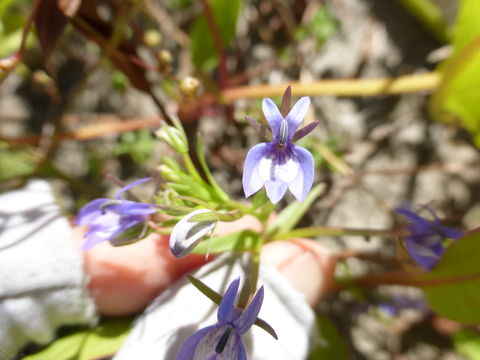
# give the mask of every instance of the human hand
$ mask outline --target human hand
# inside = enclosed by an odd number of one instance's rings
[[[144,239],[128,246],[114,247],[106,241],[83,253],[85,269],[90,278],[89,289],[101,314],[115,316],[130,314],[142,311],[149,303],[178,278],[207,262],[205,255],[192,254],[180,259],[174,257],[169,251],[168,236],[152,234]],[[334,256],[319,243],[306,239],[293,239],[289,241],[279,241],[266,244],[262,249],[261,260],[262,264],[274,267],[301,293],[305,296],[306,301],[313,307],[326,292],[330,284],[335,264]],[[227,223],[219,223],[216,233],[220,235],[246,229],[261,231],[261,223],[250,215],[236,221]],[[75,241],[81,246],[85,229],[77,227],[74,232]]]

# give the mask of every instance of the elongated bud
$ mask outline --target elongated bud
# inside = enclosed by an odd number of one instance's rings
[[[160,129],[155,132],[155,135],[159,138],[165,141],[169,146],[180,154],[184,154],[188,153],[189,146],[188,145],[188,141],[184,132],[179,122],[177,123],[176,119],[171,118],[173,122],[174,120],[175,127],[167,125],[163,123]]]
[[[174,227],[170,236],[170,241],[169,245],[171,251],[175,257],[180,258],[189,254],[198,244],[202,238],[212,232],[218,220],[213,220],[194,222],[188,221],[197,215],[207,213],[212,211],[205,209],[200,209],[192,212],[180,220]]]

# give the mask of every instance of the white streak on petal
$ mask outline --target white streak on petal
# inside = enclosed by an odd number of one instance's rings
[[[200,209],[190,213],[181,219],[174,227],[170,236],[170,241],[169,243],[170,249],[174,256],[179,258],[188,255],[199,242],[201,239],[212,231],[217,221],[190,222],[189,220],[193,217],[199,214],[210,212],[210,210],[204,209]]]
[[[263,157],[259,162],[257,170],[259,176],[262,180],[264,182],[275,179],[275,175],[272,168],[273,167],[273,163],[272,158],[269,158]]]
[[[284,164],[278,165],[275,166],[275,172],[277,177],[284,182],[289,183],[293,181],[298,175],[300,166],[296,158],[290,157]]]
[[[297,160],[293,157],[288,159],[285,163],[281,164],[276,163],[275,159],[271,158],[262,158],[259,163],[258,168],[258,172],[260,177],[264,182],[269,181],[281,181],[287,183],[292,182],[296,177],[299,171],[300,166]]]

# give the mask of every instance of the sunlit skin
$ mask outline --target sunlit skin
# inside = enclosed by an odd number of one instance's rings
[[[102,243],[83,253],[85,264],[85,270],[90,277],[89,289],[101,314],[117,316],[141,312],[152,300],[181,276],[205,263],[205,256],[192,254],[184,258],[178,259],[171,255],[168,246],[168,237],[153,234],[138,242],[127,246],[113,247],[107,242]],[[262,263],[277,268],[296,289],[305,296],[306,301],[313,306],[325,295],[332,280],[335,258],[329,251],[315,241],[304,239],[293,239],[289,241],[282,241],[266,244],[262,251]],[[246,229],[261,231],[261,224],[256,218],[248,216],[234,222],[218,224],[217,235]],[[74,239],[80,248],[83,241],[84,228],[76,227]],[[307,282],[304,275],[307,271],[310,276]]]

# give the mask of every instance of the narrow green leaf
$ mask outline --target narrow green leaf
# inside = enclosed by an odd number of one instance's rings
[[[222,296],[200,280],[192,276],[187,275],[187,279],[201,292],[216,304],[219,305],[222,299]]]
[[[208,222],[217,221],[219,220],[217,215],[215,212],[211,211],[211,212],[202,213],[194,216],[189,219],[189,222]]]
[[[303,202],[296,201],[292,203],[282,210],[278,215],[268,226],[266,230],[268,234],[279,234],[284,233],[290,230],[295,227],[298,222],[309,209],[324,189],[324,184],[319,184],[312,189]]]
[[[201,68],[205,71],[211,71],[217,65],[218,61],[211,30],[208,26],[205,16],[202,14],[196,20],[193,25],[191,33],[192,53],[192,60],[195,65]],[[235,34],[237,20],[243,1],[244,0],[208,0],[219,30],[222,41],[224,46],[228,46],[234,38]]]
[[[23,360],[45,360],[49,359],[62,360],[69,360],[73,359],[80,360],[88,360],[102,358],[106,356],[114,354],[120,347],[124,341],[130,330],[133,319],[132,317],[126,317],[122,318],[106,318],[102,319],[98,326],[92,329],[78,330],[58,339],[44,349],[34,354],[24,357]]]
[[[249,230],[242,231],[220,236],[215,236],[202,242],[195,248],[194,253],[218,253],[235,250],[245,250],[250,249],[258,242],[260,238],[259,234],[253,231]]]

